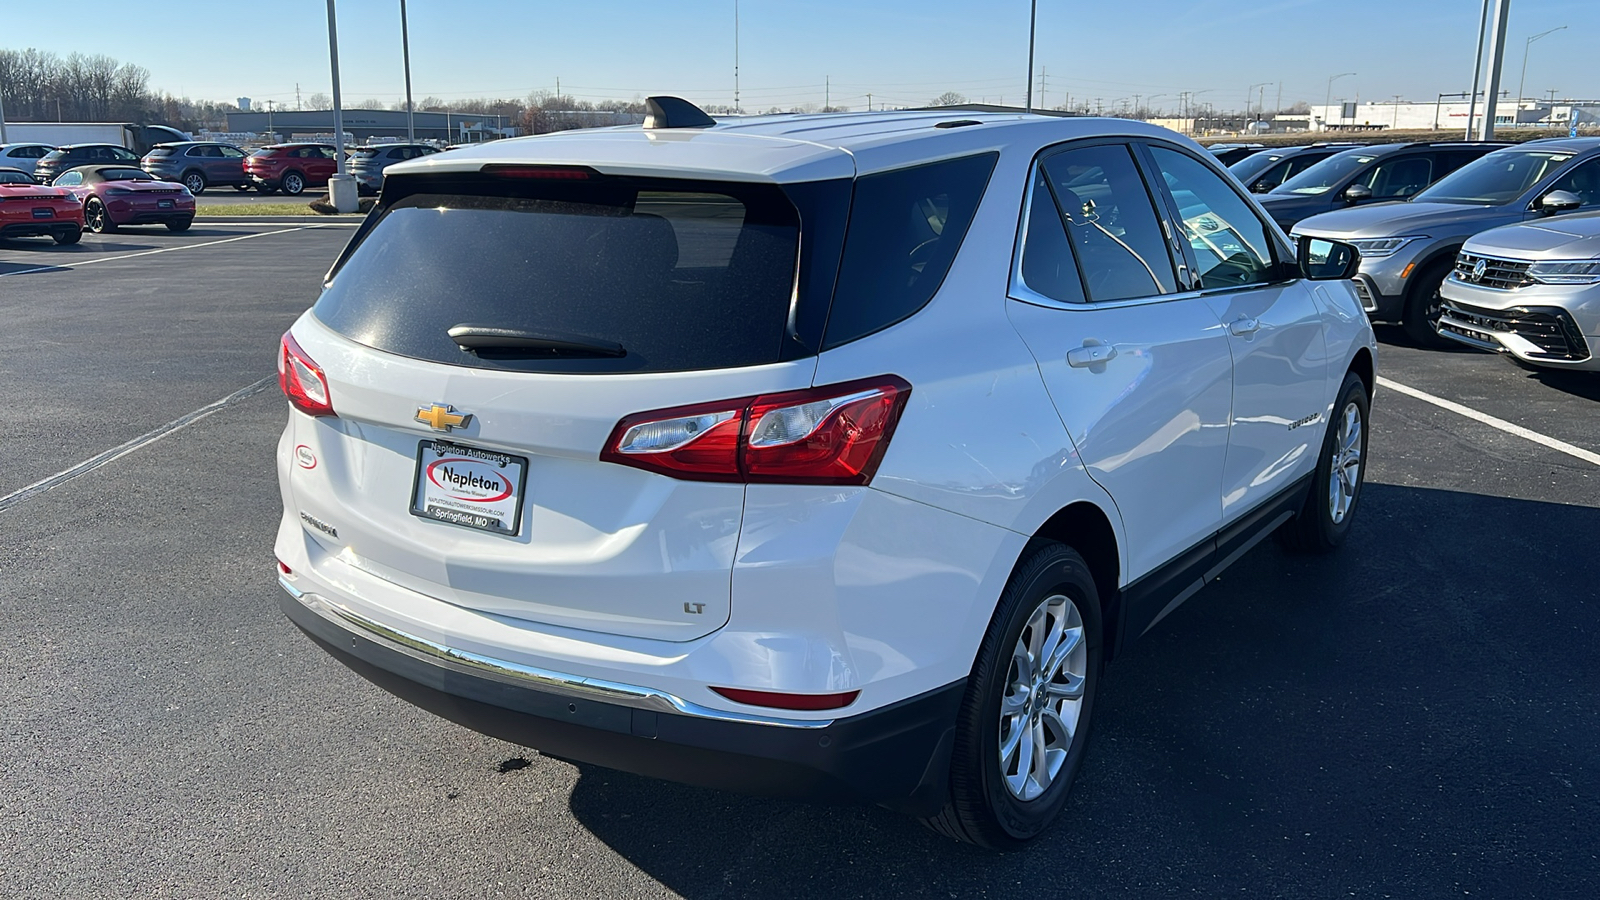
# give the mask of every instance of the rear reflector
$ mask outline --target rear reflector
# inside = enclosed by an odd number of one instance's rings
[[[331,397],[325,374],[297,343],[290,333],[286,332],[281,341],[278,365],[281,389],[294,408],[313,416],[331,416],[336,415],[331,403]]]
[[[293,573],[291,568],[286,564],[280,560],[277,563],[277,567],[282,575],[292,575]]]
[[[781,709],[807,711],[840,709],[853,703],[861,691],[824,694],[796,694],[717,687],[712,687],[713,691],[726,698],[742,704]]]
[[[906,381],[891,375],[803,390],[651,411],[627,416],[616,425],[599,459],[683,479],[753,483],[828,484],[868,484],[880,463],[912,388]]]

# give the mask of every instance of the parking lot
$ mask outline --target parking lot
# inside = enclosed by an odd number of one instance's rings
[[[217,223],[201,218],[186,235],[140,228],[56,248],[43,241],[0,243],[0,320],[6,323],[0,411],[0,679],[10,686],[0,738],[0,897],[944,897],[1240,895],[1303,897],[1592,896],[1600,871],[1599,591],[1595,563],[1600,516],[1600,376],[1528,373],[1488,354],[1415,350],[1384,330],[1363,509],[1348,545],[1332,557],[1289,556],[1267,541],[1110,666],[1088,760],[1061,825],[1025,852],[996,855],[957,845],[885,810],[800,805],[704,791],[551,760],[439,720],[373,688],[308,641],[279,612],[271,546],[281,508],[272,457],[286,411],[272,370],[277,338],[314,298],[321,277],[352,231],[349,223]]]

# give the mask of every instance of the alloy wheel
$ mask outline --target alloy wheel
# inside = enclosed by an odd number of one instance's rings
[[[1339,419],[1332,463],[1330,470],[1328,502],[1332,521],[1336,524],[1342,523],[1354,502],[1361,478],[1363,428],[1360,409],[1355,402],[1349,402],[1345,407]]]
[[[1016,642],[1006,676],[999,712],[999,760],[1002,777],[1010,794],[1020,801],[1035,800],[1047,791],[1060,772],[1077,732],[1084,699],[1088,665],[1088,652],[1082,615],[1073,600],[1060,593],[1045,598],[1030,616]]]

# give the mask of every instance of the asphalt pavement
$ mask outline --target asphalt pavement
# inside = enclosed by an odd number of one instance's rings
[[[0,242],[0,316],[8,339],[0,363],[0,498],[230,395],[237,398],[188,426],[55,487],[0,508],[0,898],[885,897],[1592,897],[1600,880],[1600,665],[1595,536],[1600,536],[1600,466],[1392,389],[1380,389],[1372,412],[1368,483],[1350,542],[1335,556],[1306,558],[1262,544],[1108,668],[1088,760],[1060,825],[1027,851],[995,855],[956,845],[886,810],[777,802],[699,790],[556,761],[441,721],[377,690],[329,658],[280,616],[271,549],[280,507],[272,461],[286,406],[271,380],[277,338],[314,299],[321,276],[352,231],[336,225],[204,225],[182,235],[143,229],[59,249],[33,241]],[[1535,375],[1488,355],[1416,350],[1384,331],[1382,377],[1600,453],[1600,377]]]

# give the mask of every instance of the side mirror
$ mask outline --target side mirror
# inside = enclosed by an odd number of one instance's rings
[[[1582,204],[1581,198],[1572,192],[1561,190],[1556,190],[1550,192],[1539,199],[1537,206],[1541,212],[1548,215],[1572,211],[1579,208]]]
[[[1373,191],[1369,187],[1359,184],[1353,184],[1346,188],[1342,195],[1344,200],[1353,204],[1364,202],[1373,198]]]
[[[1360,261],[1359,251],[1352,244],[1321,238],[1301,236],[1297,250],[1297,261],[1302,275],[1308,280],[1341,280],[1353,278],[1357,273]]]

